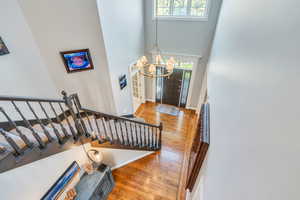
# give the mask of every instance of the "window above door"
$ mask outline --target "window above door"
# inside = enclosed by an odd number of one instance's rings
[[[153,14],[154,18],[158,17],[159,19],[166,20],[189,20],[187,21],[193,20],[206,21],[208,20],[208,16],[209,4],[210,0],[153,0]],[[156,11],[156,3],[158,3],[157,13]]]

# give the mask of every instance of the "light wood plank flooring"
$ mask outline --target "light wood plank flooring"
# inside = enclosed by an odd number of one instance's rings
[[[185,171],[186,166],[183,167],[184,159],[184,155],[187,155],[191,136],[193,134],[196,122],[196,114],[188,110],[182,109],[178,116],[173,116],[156,112],[156,108],[157,104],[147,102],[138,109],[137,116],[144,118],[146,122],[159,124],[160,120],[163,124],[162,147],[161,152],[157,152],[113,171],[113,174],[116,182],[116,186],[108,199],[111,200],[174,200],[181,199],[176,196],[180,196],[179,191],[182,190],[182,184],[180,184],[182,178],[181,171]]]

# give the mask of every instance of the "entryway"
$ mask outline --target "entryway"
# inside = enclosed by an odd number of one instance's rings
[[[162,78],[162,77],[156,79],[156,86],[155,91],[156,97],[155,99],[157,103],[166,104],[185,108],[187,104],[188,98],[191,82],[193,66],[193,62],[178,62],[177,65],[174,70],[173,74],[169,77]],[[157,74],[163,73],[164,68],[161,68],[157,70]]]

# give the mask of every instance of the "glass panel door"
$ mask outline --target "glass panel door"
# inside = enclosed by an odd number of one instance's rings
[[[183,70],[182,86],[181,90],[180,103],[180,107],[186,107],[188,95],[190,84],[191,77],[192,75],[192,71],[190,70]]]
[[[159,77],[157,78],[156,79],[156,102],[158,103],[162,103],[163,94],[164,82],[164,78],[160,77]],[[162,69],[163,70],[165,70],[161,67],[157,67],[156,73],[158,74],[156,75],[159,75],[163,73]]]

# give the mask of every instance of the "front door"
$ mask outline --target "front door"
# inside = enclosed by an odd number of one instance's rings
[[[163,91],[162,102],[163,104],[167,104],[177,106],[179,106],[181,89],[182,83],[182,78],[183,70],[179,69],[174,69],[174,71],[172,75],[168,78],[165,78],[164,81]]]
[[[170,77],[161,78],[157,78],[156,83],[156,102],[164,104],[167,104],[181,107],[185,107],[186,105],[187,98],[189,87],[191,76],[191,70],[182,69],[178,68],[175,68],[174,71]],[[160,71],[165,69],[164,68],[160,68],[157,70],[158,74],[163,73]]]

